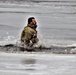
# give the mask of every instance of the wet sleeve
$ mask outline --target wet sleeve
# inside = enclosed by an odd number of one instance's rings
[[[32,30],[31,32],[29,29],[24,29],[22,33],[22,36],[21,36],[23,40],[28,41],[30,41],[33,36]]]
[[[23,43],[24,39],[25,34],[24,29],[21,34],[21,40]]]

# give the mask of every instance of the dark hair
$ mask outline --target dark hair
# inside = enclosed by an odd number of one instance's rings
[[[31,21],[32,23],[32,19],[36,19],[34,17],[30,17],[29,19],[28,17],[28,23],[29,25]]]

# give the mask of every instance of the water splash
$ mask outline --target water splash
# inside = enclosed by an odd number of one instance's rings
[[[40,39],[40,40],[38,44],[32,47],[28,47],[24,46],[26,47],[22,46],[20,39],[19,41],[19,38],[16,39],[14,36],[9,36],[7,37],[6,37],[2,40],[0,42],[0,51],[7,51],[12,52],[16,51],[14,52],[21,51],[38,51],[36,52],[41,51],[45,51],[46,52],[47,51],[61,53],[66,53],[64,52],[69,53],[69,52],[72,53],[76,53],[76,45],[75,41],[71,41],[59,40],[51,39],[47,39],[43,38],[45,39],[41,38]]]
[[[13,36],[6,36],[8,37],[4,37],[1,41],[0,39],[0,45],[4,45],[11,44],[16,44],[17,39]]]

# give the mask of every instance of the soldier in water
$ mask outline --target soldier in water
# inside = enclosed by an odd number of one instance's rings
[[[28,17],[28,23],[26,27],[24,27],[24,28],[21,35],[21,42],[25,44],[27,46],[31,47],[38,43],[39,39],[38,41],[37,34],[37,29],[36,31],[37,26],[37,23],[34,17],[30,17],[29,19]]]

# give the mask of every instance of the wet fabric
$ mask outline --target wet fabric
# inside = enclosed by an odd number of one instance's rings
[[[37,25],[32,25],[28,24],[24,29],[22,32],[21,37],[21,42],[22,42],[27,46],[32,46],[38,42],[37,34],[36,27],[37,29]]]

